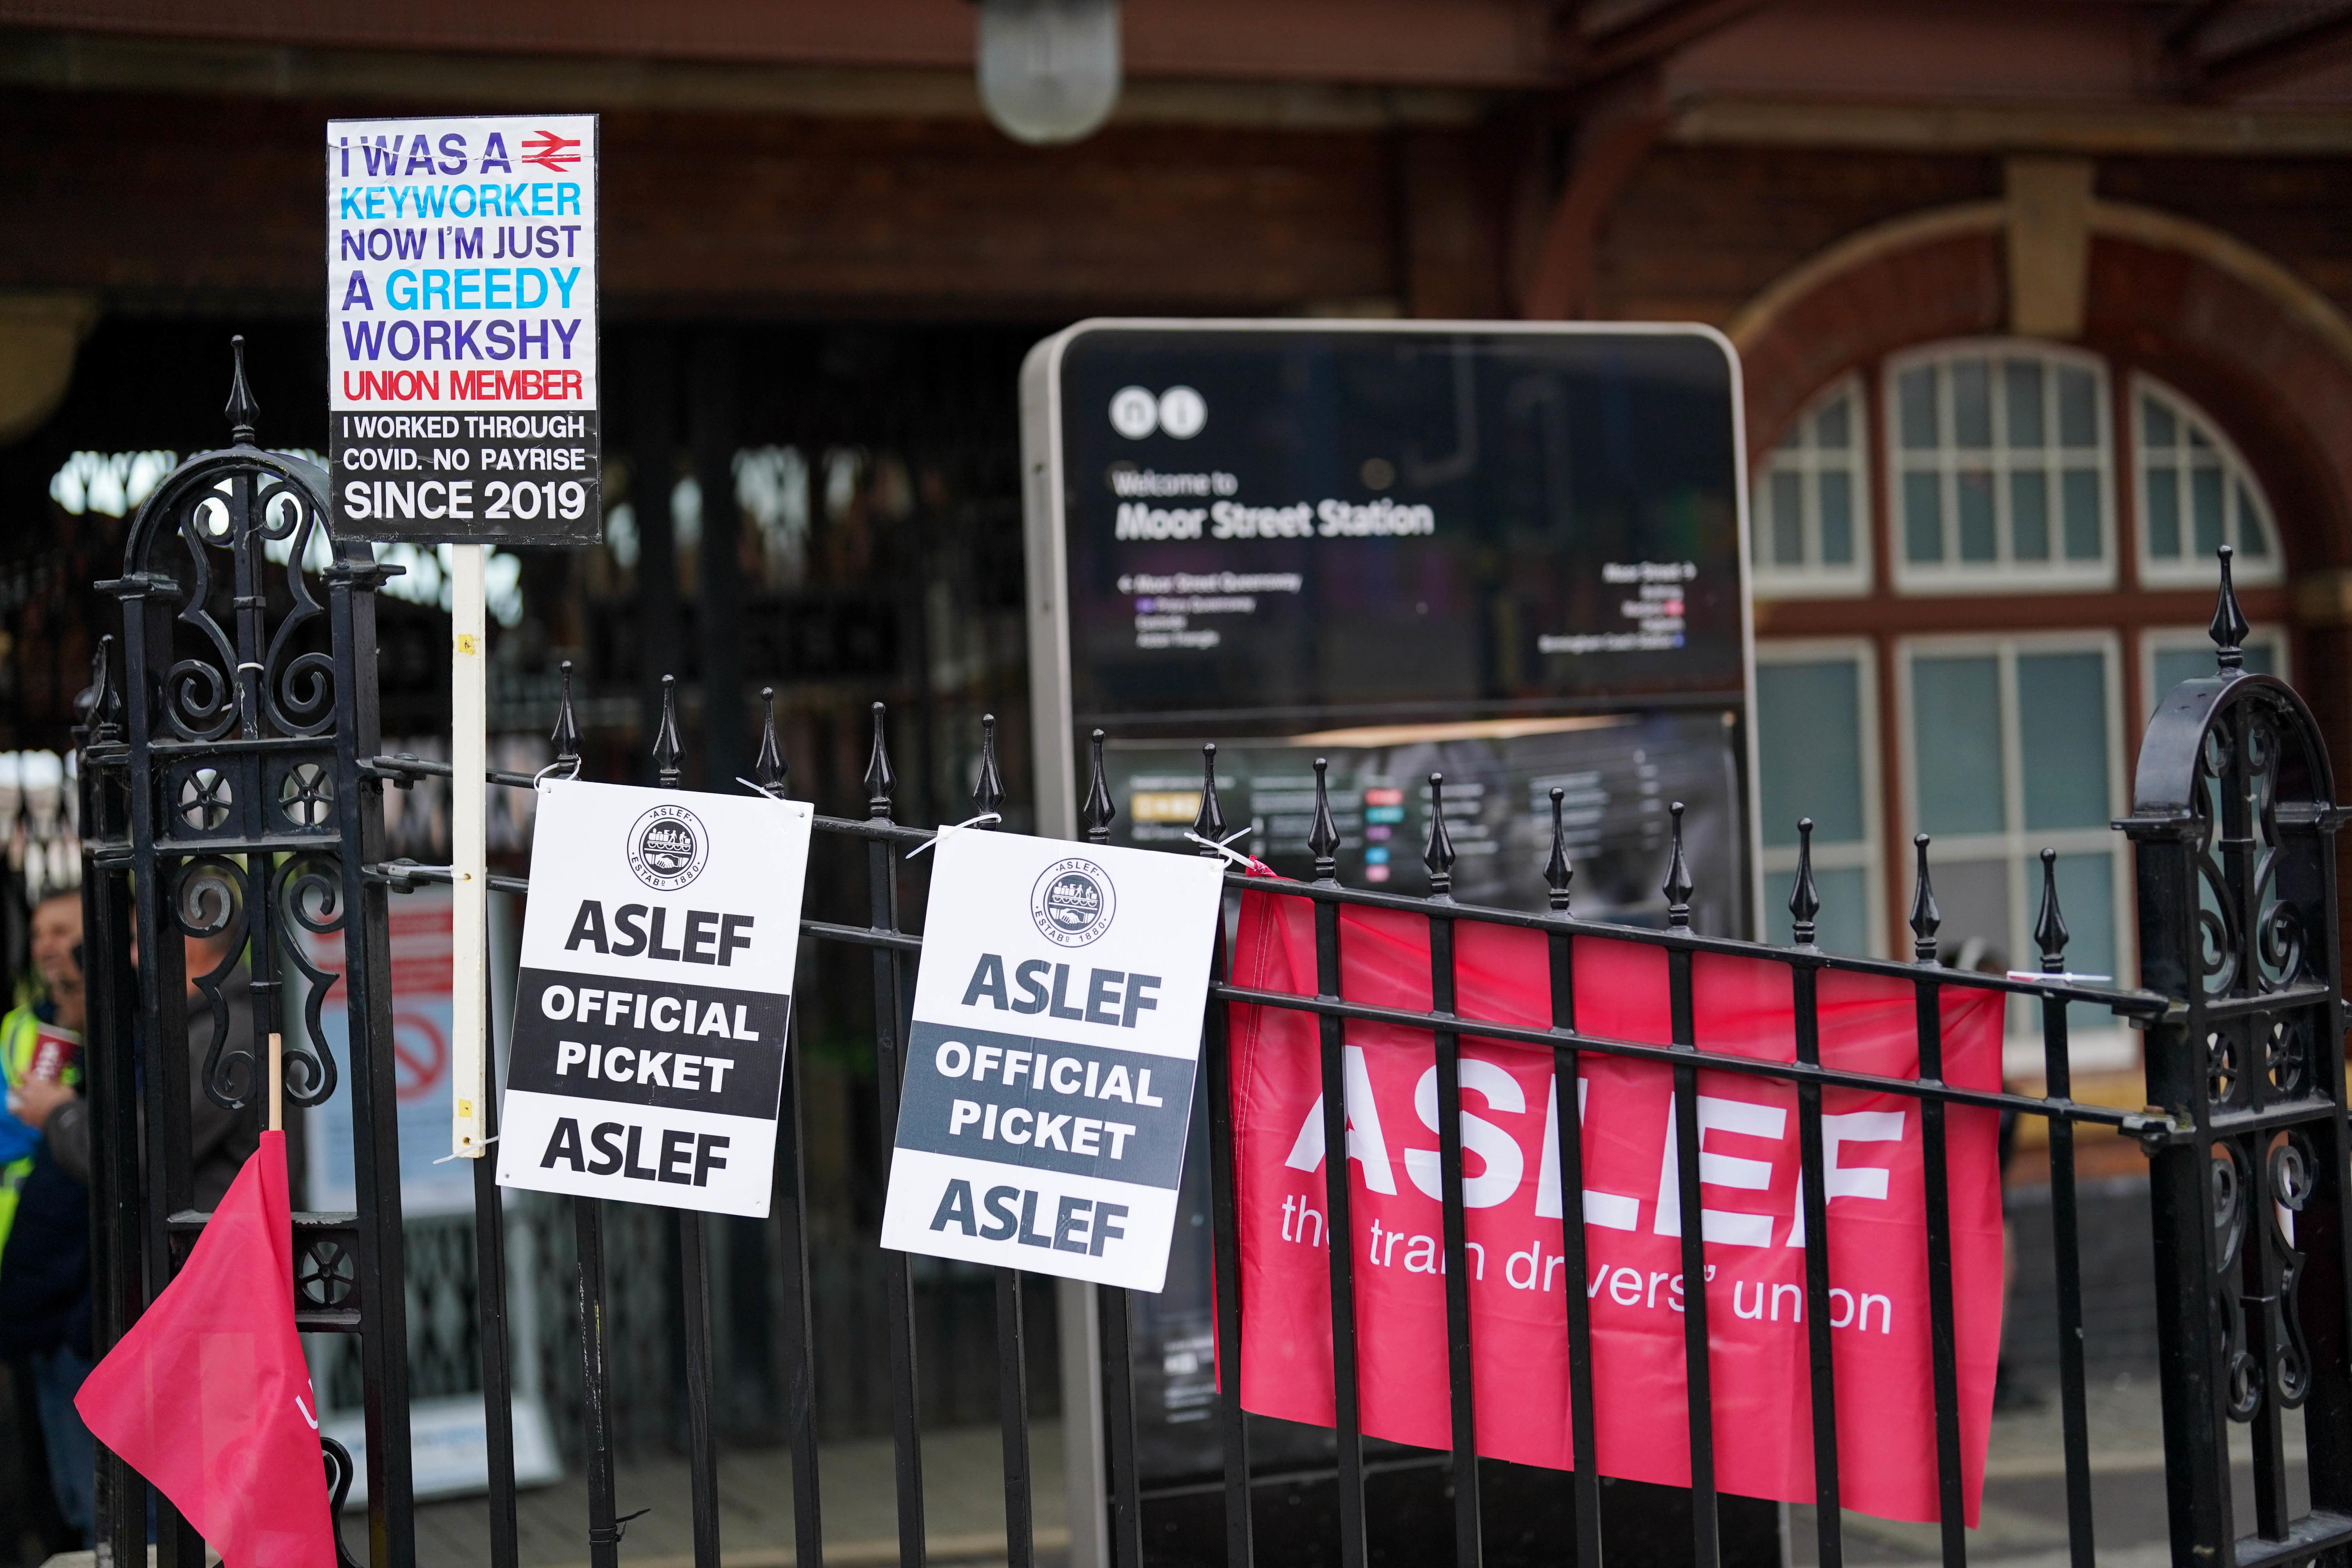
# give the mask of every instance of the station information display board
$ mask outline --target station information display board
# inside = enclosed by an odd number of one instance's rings
[[[1551,788],[1561,787],[1581,913],[1658,919],[1667,802],[1685,800],[1692,863],[1710,868],[1696,913],[1702,929],[1740,935],[1750,923],[1747,731],[1749,666],[1737,361],[1722,337],[1702,327],[1092,321],[1037,345],[1023,379],[1034,694],[1045,808],[1075,798],[1086,731],[1108,730],[1118,843],[1179,847],[1199,803],[1199,742],[1220,742],[1220,800],[1248,850],[1286,871],[1304,868],[1315,755],[1328,756],[1347,880],[1420,891],[1430,771],[1444,772],[1458,898],[1539,907]]]
[[[1738,366],[1727,341],[1706,327],[1561,323],[1088,321],[1034,347],[1022,381],[1032,685],[1041,833],[1075,837],[1090,729],[1106,729],[1114,843],[1184,853],[1202,792],[1201,742],[1216,741],[1219,799],[1238,847],[1290,876],[1309,875],[1315,758],[1327,757],[1343,880],[1403,893],[1424,892],[1430,772],[1444,772],[1454,895],[1465,901],[1540,910],[1554,788],[1560,789],[1579,915],[1662,924],[1670,801],[1685,801],[1697,929],[1748,935],[1754,914],[1750,646]],[[1139,1458],[1156,1481],[1215,1471],[1206,1144],[1196,1115],[1165,1289],[1132,1296]],[[1269,1426],[1252,1444],[1263,1462],[1328,1463],[1328,1436]],[[1092,1378],[1091,1334],[1064,1341],[1065,1380]],[[1063,1322],[1091,1323],[1092,1297],[1065,1295]],[[1100,1482],[1073,1470],[1074,1500]]]

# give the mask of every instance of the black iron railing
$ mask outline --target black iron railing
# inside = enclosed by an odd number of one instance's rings
[[[2066,929],[2044,855],[2040,972],[2025,977],[1941,967],[1927,838],[1918,838],[1910,921],[1914,960],[1895,963],[1823,952],[1809,832],[1790,901],[1789,946],[1702,935],[1677,806],[1662,930],[1578,918],[1559,823],[1546,866],[1551,907],[1538,913],[1455,902],[1440,778],[1425,847],[1426,898],[1343,888],[1319,762],[1310,880],[1229,877],[1229,889],[1309,905],[1316,958],[1312,994],[1234,984],[1221,943],[1204,1024],[1226,1562],[1254,1562],[1248,1430],[1237,1353],[1251,1331],[1243,1288],[1229,1013],[1274,1008],[1314,1018],[1326,1149],[1347,1149],[1346,1038],[1351,1023],[1401,1026],[1431,1040],[1439,1104],[1454,1557],[1480,1561],[1481,1510],[1460,1108],[1463,1035],[1551,1052],[1557,1095],[1586,1056],[1644,1063],[1671,1077],[1682,1215],[1699,1213],[1701,1071],[1794,1087],[1805,1223],[1804,1289],[1820,1558],[1843,1561],[1823,1129],[1825,1089],[1890,1094],[1921,1108],[1934,1442],[1944,1560],[1965,1561],[1963,1463],[1946,1115],[1955,1105],[2042,1118],[2049,1127],[2053,1250],[2071,1560],[2094,1563],[2074,1136],[2079,1127],[2135,1137],[2153,1158],[2167,1450],[2177,1563],[2296,1562],[2352,1544],[2352,1253],[2343,1244],[2347,1151],[2333,834],[2344,819],[2308,710],[2282,683],[2242,673],[2242,624],[2226,579],[2215,623],[2218,674],[2172,692],[2153,722],[2120,825],[2137,844],[2144,991],[2081,984],[2065,973]],[[251,942],[253,1039],[229,1040],[220,1012],[201,1089],[223,1105],[244,1105],[266,1031],[283,1027],[303,1103],[336,1089],[317,1010],[339,985],[350,1026],[359,1213],[296,1216],[305,1329],[358,1334],[368,1419],[369,1559],[414,1562],[384,900],[448,869],[385,860],[381,790],[447,766],[383,754],[373,717],[372,596],[384,574],[360,542],[335,541],[323,606],[302,576],[310,533],[324,527],[323,476],[253,447],[251,400],[239,375],[229,449],[193,458],[162,485],[136,519],[122,577],[122,668],[102,656],[86,706],[92,1091],[106,1152],[98,1172],[100,1338],[110,1343],[168,1279],[200,1215],[189,1212],[184,975],[178,937],[238,931]],[[910,963],[922,939],[905,929],[902,854],[933,834],[900,825],[879,703],[861,817],[817,816],[815,832],[865,847],[866,921],[803,921],[815,944],[863,950],[869,957],[880,1146],[894,1142]],[[814,1392],[824,1351],[812,1318],[801,1062],[788,1052],[778,1158],[796,1562],[823,1562]],[[591,1561],[611,1568],[625,1526],[607,1403],[602,1203],[575,1202]],[[490,1561],[519,1561],[499,1192],[478,1163],[476,1218],[482,1377],[490,1415]],[[1941,996],[1970,989],[2040,1005],[2046,1090],[2038,1096],[1944,1081]],[[1370,1557],[1356,1263],[1350,1245],[1328,1247],[1339,1562],[1358,1568]],[[1916,1077],[1879,1077],[1822,1061],[1819,987],[1824,973],[1877,976],[1916,995]],[[1699,1037],[1693,963],[1707,954],[1776,965],[1793,1016],[1793,1061],[1712,1049]],[[1544,940],[1548,1027],[1473,1021],[1457,1013],[1456,938],[1465,925],[1513,926]],[[702,1219],[678,1217],[695,1561],[719,1563]],[[913,1282],[906,1257],[888,1258],[887,1343],[901,1562],[927,1554]],[[1594,939],[1664,953],[1670,1038],[1631,1040],[1579,1027],[1574,982],[1580,945]],[[1128,1302],[1101,1290],[1105,1452],[1111,1542],[1123,1566],[1145,1562]],[[995,1281],[1007,1556],[1034,1563],[1027,1336],[1017,1276]],[[1431,1007],[1350,1000],[1341,982],[1342,911],[1375,910],[1427,922]],[[2150,1110],[2079,1104],[2070,1097],[2068,1007],[2106,1007],[2147,1031]],[[1690,1291],[1682,1323],[1691,1468],[1692,1560],[1719,1561],[1707,1300]],[[1583,1294],[1567,1290],[1568,1426],[1580,1456],[1595,1454],[1593,1327]],[[1570,1279],[1586,1268],[1580,1118],[1571,1097],[1557,1106],[1561,1245]],[[341,936],[346,967],[310,973],[309,1016],[284,1017],[278,991],[298,931]],[[1572,1501],[1577,1559],[1605,1561],[1610,1543],[1590,1458],[1559,1483]],[[2308,1402],[2312,1512],[2289,1518],[2280,1411]],[[134,1550],[145,1531],[136,1478],[106,1460],[104,1537]],[[2251,1422],[2256,1531],[2231,1525],[2228,1424]],[[1349,1225],[1351,1161],[1324,1161],[1328,1236]],[[1103,777],[1101,736],[1079,822],[1107,840],[1114,806]],[[754,770],[759,787],[782,791],[788,774],[771,713]],[[201,1543],[165,1510],[164,1568],[197,1568]],[[673,698],[667,693],[655,760],[667,784],[679,776]],[[984,813],[1004,795],[986,721],[976,801]],[[1223,837],[1213,746],[1195,831]],[[1696,1221],[1680,1227],[1685,1278],[1704,1279],[1706,1244]],[[553,738],[560,763],[578,767],[568,683]],[[265,584],[262,542],[293,541],[284,583]],[[337,1251],[357,1264],[341,1295],[313,1289]],[[121,960],[133,920],[149,957],[136,974]]]

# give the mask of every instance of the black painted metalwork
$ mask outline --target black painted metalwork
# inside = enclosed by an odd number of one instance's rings
[[[1800,824],[1790,947],[1700,933],[1692,924],[1693,879],[1677,803],[1655,930],[1580,920],[1572,908],[1561,790],[1544,868],[1548,910],[1481,910],[1454,901],[1443,778],[1430,776],[1426,899],[1340,887],[1325,761],[1318,758],[1310,882],[1229,875],[1227,887],[1308,900],[1317,948],[1314,994],[1234,985],[1219,942],[1203,1025],[1217,1341],[1229,1370],[1247,1328],[1240,1273],[1229,1008],[1269,1005],[1314,1015],[1327,1151],[1348,1147],[1347,1033],[1356,1022],[1426,1033],[1432,1041],[1439,1110],[1454,1560],[1473,1564],[1484,1550],[1461,1127],[1456,960],[1464,922],[1539,931],[1545,939],[1551,1015],[1546,1026],[1479,1021],[1480,1036],[1552,1052],[1563,1194],[1583,1190],[1581,1118],[1574,1087],[1585,1055],[1648,1064],[1670,1082],[1684,1277],[1704,1280],[1708,1247],[1700,1225],[1700,1074],[1781,1081],[1795,1087],[1818,1553],[1843,1562],[1822,1104],[1827,1089],[1894,1094],[1919,1104],[1926,1172],[1930,1360],[1944,1558],[1963,1562],[1963,1468],[1948,1173],[1948,1109],[1954,1104],[2044,1118],[2048,1124],[2070,1559],[2094,1563],[2074,1158],[2079,1128],[2134,1137],[2152,1158],[2173,1552],[2176,1563],[2299,1563],[2352,1549],[2352,1259],[2334,837],[2345,815],[2311,713],[2284,683],[2246,673],[2224,551],[2216,675],[2176,688],[2148,729],[2134,790],[2144,991],[2091,984],[2067,972],[2056,862],[2045,850],[2036,972],[2001,977],[1939,966],[1940,914],[1919,836],[1906,963],[1849,957],[1819,947],[1810,820]],[[354,1119],[360,1209],[295,1217],[297,1321],[360,1341],[368,1443],[372,1568],[414,1563],[401,1218],[393,1138],[386,894],[447,879],[448,868],[384,861],[380,791],[447,766],[382,755],[373,705],[373,597],[387,569],[366,545],[329,538],[320,475],[254,445],[255,402],[239,369],[230,406],[232,446],[183,464],[141,508],[121,573],[120,666],[110,640],[93,668],[80,731],[99,1336],[116,1340],[162,1286],[206,1216],[194,1212],[185,1106],[191,1091],[249,1104],[263,1041],[286,1033],[293,1099],[331,1104],[341,1089]],[[867,921],[805,921],[814,942],[869,953],[879,1132],[887,1148],[897,1128],[909,962],[922,939],[901,929],[899,856],[934,836],[896,824],[886,713],[874,708],[865,816],[816,818],[815,830],[866,846]],[[823,1562],[799,1050],[790,1052],[778,1134],[784,1435],[791,1445],[797,1562]],[[601,1205],[574,1204],[591,1563],[617,1563],[618,1516],[606,1352],[605,1219]],[[491,1410],[490,1557],[496,1568],[518,1560],[500,1195],[488,1164],[477,1166],[481,1378]],[[1942,1080],[1944,996],[1972,989],[2040,1005],[2046,1092],[1959,1089]],[[1824,975],[1872,975],[1910,984],[1916,995],[1916,1079],[1888,1079],[1822,1065],[1820,1008]],[[1783,1061],[1711,1049],[1696,1020],[1694,966],[1711,954],[1784,965],[1793,1002],[1794,1038]],[[1339,1561],[1360,1568],[1371,1556],[1358,1384],[1354,1248],[1329,1244]],[[1575,968],[1582,938],[1660,950],[1672,1027],[1667,1044],[1618,1040],[1579,1029]],[[718,1562],[712,1369],[701,1221],[681,1215],[677,1232],[687,1329],[684,1364],[698,1563]],[[1145,1563],[1129,1301],[1100,1291],[1112,1551],[1121,1568]],[[1340,953],[1344,907],[1416,915],[1428,924],[1431,1005],[1384,1007],[1349,999]],[[903,1563],[926,1555],[912,1284],[907,1258],[887,1258],[887,1317],[899,1552]],[[996,1279],[1008,1562],[1035,1559],[1022,1279]],[[2102,1006],[2147,1030],[2148,1111],[2076,1103],[2071,1099],[2069,1009]],[[1604,1562],[1591,1314],[1580,1290],[1567,1292],[1575,1559]],[[1692,1465],[1691,1561],[1713,1565],[1723,1552],[1716,1496],[1707,1290],[1690,1290],[1682,1319]],[[1214,1427],[1223,1452],[1224,1561],[1254,1561],[1249,1427],[1232,1373],[1220,1377]],[[100,1469],[101,1531],[111,1550],[143,1534],[145,1489],[110,1457]],[[2254,1529],[2241,1536],[2230,1490],[2231,1421],[2252,1426]],[[2312,1508],[2296,1519],[2281,1411],[2302,1407]],[[1349,1160],[1324,1161],[1327,1236],[1352,1236]],[[1207,746],[1195,832],[1206,855],[1224,836],[1214,746]],[[1094,770],[1078,818],[1087,841],[1103,843],[1115,812],[1094,734]],[[992,721],[983,720],[975,802],[984,816],[1004,803]],[[194,1568],[201,1545],[167,1507],[159,1510],[158,1562]],[[787,777],[771,705],[750,784],[780,794]],[[579,735],[567,677],[553,736],[559,766],[578,773]],[[666,681],[654,763],[674,787],[682,763]],[[1583,1215],[1562,1202],[1562,1259],[1583,1278],[1588,1254]],[[349,1073],[319,1046],[322,1008],[349,1016]],[[230,1037],[239,952],[252,972],[248,1036]],[[210,1033],[192,1085],[188,996]],[[319,968],[302,936],[341,943],[340,973]],[[530,788],[530,775],[491,773],[485,784]]]
[[[2347,1142],[2342,1038],[2344,1027],[2334,836],[2344,822],[2321,732],[2308,708],[2283,681],[2245,672],[2241,647],[2248,628],[2234,595],[2226,545],[2215,617],[2216,674],[2175,687],[2151,719],[2137,763],[2132,816],[2118,824],[2137,847],[2143,984],[2168,998],[2147,1039],[2147,1099],[2165,1119],[2142,1135],[2150,1151],[2172,1552],[2175,1563],[2334,1561],[2352,1542],[2352,1252],[2345,1239]],[[2289,1515],[2282,1412],[2303,1407],[2312,1510],[2300,1521]],[[2231,1492],[2228,1424],[2251,1426],[2255,1528],[2242,1535]]]
[[[379,780],[361,762],[379,752],[374,593],[388,574],[364,542],[331,536],[322,473],[307,462],[255,445],[259,411],[234,342],[228,446],[180,464],[139,508],[129,531],[121,575],[99,585],[121,606],[121,687],[103,653],[81,764],[88,801],[86,947],[92,1012],[92,1110],[99,1134],[100,1341],[110,1342],[168,1282],[205,1217],[194,1212],[188,1105],[192,1089],[258,1122],[268,1036],[282,1031],[289,1106],[324,1105],[341,1089],[352,1121],[357,1215],[296,1218],[307,1258],[325,1247],[341,1260],[310,1275],[340,1294],[305,1315],[309,1325],[357,1334],[368,1435],[369,1561],[382,1568],[413,1563],[406,1324],[393,1066],[384,885],[367,875],[383,842]],[[110,1459],[103,1528],[110,1544],[144,1536],[144,1491]],[[158,1499],[156,1547],[163,1568],[199,1568],[204,1546],[170,1505]],[[327,1005],[344,1007],[352,1046],[348,1080],[341,1083],[319,1026]],[[341,973],[313,963],[305,938],[340,938]],[[192,1087],[188,1040],[192,1007],[205,1038]],[[240,968],[251,998],[242,1033],[233,1029]],[[288,979],[299,980],[306,1005],[287,1016]],[[191,976],[190,952],[211,966]]]
[[[1142,1529],[1139,1479],[1135,1451],[1136,1435],[1131,1303],[1125,1289],[1099,1285],[1096,1290],[1102,1351],[1103,1419],[1110,1455],[1109,1536],[1114,1563],[1141,1563]],[[1106,845],[1115,813],[1102,761],[1106,732],[1097,729],[1091,735],[1092,769],[1087,793],[1080,812],[1080,827],[1087,843]]]

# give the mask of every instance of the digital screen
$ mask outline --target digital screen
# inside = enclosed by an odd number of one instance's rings
[[[1073,716],[1078,722],[1251,713],[1287,721],[1371,712],[1507,713],[1745,699],[1732,363],[1717,340],[1692,331],[1356,331],[1103,327],[1079,330],[1065,348],[1059,375]]]
[[[1227,833],[1247,829],[1232,846],[1297,879],[1313,875],[1314,759],[1328,760],[1328,797],[1340,841],[1336,871],[1345,885],[1418,896],[1431,890],[1424,858],[1433,815],[1429,773],[1444,774],[1443,811],[1454,858],[1450,871],[1454,897],[1469,904],[1538,910],[1548,907],[1544,869],[1552,839],[1551,789],[1559,788],[1574,911],[1588,918],[1664,926],[1672,802],[1685,804],[1685,859],[1699,883],[1692,899],[1694,926],[1712,935],[1745,934],[1747,886],[1736,752],[1728,711],[1653,712],[1368,729],[1218,744],[1218,795]],[[1188,837],[1201,805],[1203,769],[1198,744],[1135,741],[1108,744],[1104,766],[1115,809],[1112,842],[1186,853],[1199,848]]]

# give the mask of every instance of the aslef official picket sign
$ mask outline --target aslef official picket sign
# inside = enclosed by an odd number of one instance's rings
[[[541,787],[499,1148],[499,1180],[502,1185],[758,1217],[768,1215],[812,807],[805,803],[558,781]]]
[[[1164,1283],[1184,1155],[1222,877],[1220,862],[950,827],[940,834],[881,1240],[888,1247],[1157,1292]]]

